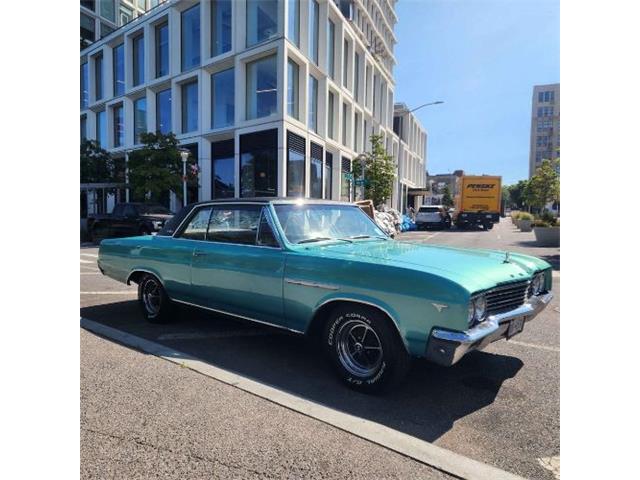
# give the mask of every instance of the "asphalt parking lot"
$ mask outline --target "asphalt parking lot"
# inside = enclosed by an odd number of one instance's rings
[[[366,396],[349,390],[339,383],[322,357],[305,339],[261,326],[187,308],[178,310],[179,322],[160,326],[145,324],[138,312],[135,286],[129,287],[102,276],[96,267],[97,247],[80,248],[81,317],[165,345],[219,367],[335,409],[385,426],[465,456],[529,478],[559,478],[560,255],[559,249],[535,247],[533,233],[521,233],[505,220],[490,231],[411,232],[399,235],[398,240],[467,247],[508,249],[543,257],[554,265],[554,301],[513,340],[493,343],[485,351],[472,353],[450,369],[416,361],[403,387],[384,396]],[[325,478],[363,477],[378,478],[447,478],[444,474],[376,445],[213,380],[82,331],[82,468],[84,477],[135,477],[163,451],[162,477],[205,476],[215,470],[220,477],[238,476],[308,477],[322,469]],[[188,390],[189,400],[181,398],[174,413],[167,401]],[[135,451],[141,462],[134,462],[127,454]]]

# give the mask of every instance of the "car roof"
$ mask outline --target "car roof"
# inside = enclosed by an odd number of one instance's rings
[[[305,198],[285,197],[271,197],[267,198],[263,197],[257,197],[245,198],[235,198],[213,199],[190,204],[189,207],[193,207],[202,205],[231,203],[238,204],[246,203],[247,204],[256,204],[254,203],[266,204],[270,203],[275,204],[296,204],[300,203],[305,204],[318,204],[339,205],[358,206],[352,203],[339,201],[320,199]]]

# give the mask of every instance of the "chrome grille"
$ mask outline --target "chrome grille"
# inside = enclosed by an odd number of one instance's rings
[[[486,293],[487,307],[488,314],[496,314],[512,310],[519,307],[526,302],[530,281],[522,281],[501,285],[491,290]]]

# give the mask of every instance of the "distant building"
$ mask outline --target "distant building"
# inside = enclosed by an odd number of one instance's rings
[[[464,174],[463,170],[457,170],[452,173],[448,173],[431,175],[427,173],[426,180],[426,185],[430,192],[429,196],[425,197],[424,204],[441,204],[445,187],[448,187],[452,198],[453,198],[455,190],[456,178]]]
[[[392,201],[393,208],[403,212],[408,205],[419,207],[422,203],[422,199],[426,185],[425,179],[426,171],[427,133],[417,118],[404,103],[396,103],[394,107],[393,122],[393,130],[399,139],[399,148],[397,158],[398,166],[397,185],[394,185],[394,193]]]
[[[551,84],[547,85],[535,85],[533,90],[531,123],[529,169],[529,178],[531,178],[544,159],[550,159],[554,160],[560,157],[560,84]]]
[[[108,35],[118,28],[126,24],[163,2],[165,0],[80,0],[80,33],[81,49],[85,48]]]

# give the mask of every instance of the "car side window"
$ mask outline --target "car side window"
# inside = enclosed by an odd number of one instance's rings
[[[207,240],[215,242],[239,244],[252,245],[256,245],[256,236],[260,219],[261,205],[219,205],[214,206],[209,223],[207,236]]]
[[[193,240],[206,240],[207,228],[211,212],[211,207],[206,207],[198,210],[192,217],[187,224],[187,225],[178,237]]]
[[[278,247],[280,246],[269,223],[266,216],[266,208],[263,207],[257,234],[256,244],[259,246]]]

